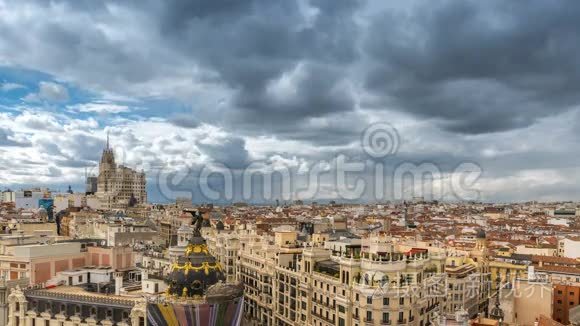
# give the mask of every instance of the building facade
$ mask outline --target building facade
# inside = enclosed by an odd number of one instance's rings
[[[412,325],[424,326],[433,322],[437,316],[445,314],[445,298],[448,298],[445,253],[418,249],[405,250],[386,234],[378,234],[352,242],[359,245],[344,246],[342,251],[333,251],[331,241],[326,237],[313,237],[305,242],[298,240],[299,233],[283,231],[271,235],[243,230],[234,232],[221,232],[216,234],[213,241],[208,243],[211,252],[224,263],[224,268],[236,269],[236,278],[244,284],[245,301],[244,312],[248,325],[305,325],[328,326]],[[474,263],[470,273],[476,278],[474,284],[478,285],[469,313],[471,318],[485,311],[488,300],[489,286],[481,287],[483,277],[488,281],[490,273],[481,269],[480,264]],[[237,259],[231,259],[231,252],[237,252]],[[462,291],[469,291],[467,285]]]
[[[103,151],[99,166],[99,173],[97,179],[97,196],[101,203],[101,209],[109,209],[124,208],[138,204],[143,204],[147,202],[146,183],[145,173],[136,171],[125,166],[116,164],[113,151],[109,146],[108,139],[106,147]]]

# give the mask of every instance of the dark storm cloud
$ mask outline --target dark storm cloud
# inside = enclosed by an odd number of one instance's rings
[[[198,130],[213,126],[228,135],[219,141],[208,135],[208,142],[196,142],[195,155],[233,167],[242,167],[255,157],[266,158],[277,155],[288,160],[329,160],[341,153],[363,161],[369,159],[356,144],[369,121],[388,121],[401,131],[401,151],[386,164],[434,162],[447,172],[463,160],[480,162],[487,175],[499,178],[516,177],[522,170],[547,169],[562,171],[573,169],[573,160],[560,159],[576,155],[579,119],[568,119],[571,108],[578,107],[580,96],[576,89],[580,81],[580,47],[578,41],[580,3],[572,1],[410,1],[278,1],[266,0],[180,1],[0,0],[8,8],[0,22],[0,62],[45,72],[64,85],[141,101],[179,102],[177,110],[170,105],[155,105],[145,113],[139,111],[123,119],[144,122],[147,116],[180,127]],[[49,140],[38,149],[44,159],[50,158],[57,168],[79,167],[97,160],[103,145],[98,139],[75,137],[74,142]],[[160,165],[163,161],[155,159],[155,145],[179,165],[184,147],[172,146],[181,139],[143,145],[148,141],[114,128],[111,136],[138,157]],[[50,124],[26,114],[21,121],[25,127],[38,129]],[[0,131],[0,147],[18,139]],[[183,114],[183,105],[192,107],[192,114]],[[559,148],[540,146],[543,139]],[[273,140],[290,146],[271,146]],[[571,130],[559,133],[563,125]],[[144,137],[155,137],[153,130]],[[259,148],[263,140],[268,148]],[[51,123],[50,131],[59,127]]]
[[[193,57],[197,61],[219,73],[221,80],[234,91],[232,106],[240,112],[233,112],[239,120],[285,123],[336,112],[353,110],[354,99],[343,84],[347,76],[343,66],[356,60],[355,41],[358,33],[351,15],[358,5],[357,1],[330,2],[326,1],[312,1],[312,8],[301,9],[297,2],[287,1],[280,2],[266,1],[219,1],[215,2],[197,1],[175,1],[166,7],[161,16],[161,30],[175,48]],[[274,95],[268,87],[285,76],[291,79],[292,71],[296,73],[295,79],[289,81],[292,90],[287,94]],[[316,17],[309,18],[305,10],[317,11]]]
[[[43,139],[37,142],[37,147],[40,151],[42,153],[53,158],[56,163],[62,167],[82,167],[95,164],[99,159],[104,145],[103,141],[99,138],[83,134],[77,132],[68,134],[66,139]]]
[[[169,122],[177,126],[187,128],[197,128],[200,124],[199,120],[194,117],[193,115],[189,114],[178,114],[174,115],[169,118]]]
[[[366,86],[380,96],[384,95],[384,105],[436,120],[445,128],[452,131],[473,134],[508,130],[528,126],[543,117],[560,113],[580,103],[580,96],[576,89],[580,78],[580,47],[576,41],[580,27],[580,3],[572,1],[559,2],[529,1],[448,1],[419,7],[407,16],[385,12],[376,16],[373,20],[365,47],[372,60]]]
[[[40,1],[25,1],[32,5],[40,6],[43,11],[62,7],[71,13],[67,19],[37,19],[26,22],[29,33],[23,38],[17,26],[0,24],[0,36],[10,41],[11,47],[2,50],[9,53],[18,49],[25,49],[30,53],[50,53],[50,56],[18,58],[29,65],[61,75],[71,76],[73,80],[101,89],[112,91],[122,91],[149,83],[149,87],[163,77],[187,77],[187,70],[194,66],[213,72],[212,82],[228,91],[227,113],[233,120],[252,125],[246,130],[270,132],[277,126],[300,122],[304,119],[353,110],[355,106],[354,96],[349,88],[349,66],[358,60],[357,40],[362,33],[353,18],[363,1],[272,1],[262,0],[240,1],[139,1],[94,3],[90,1],[61,1],[48,2]],[[126,19],[127,23],[146,24],[139,39],[111,37],[110,31],[97,26],[108,26],[112,30],[116,27],[109,22],[119,22],[117,6],[132,13],[132,20]],[[191,126],[190,120],[172,120],[175,124]],[[84,23],[88,17],[92,24]],[[127,25],[128,29],[140,27]]]
[[[164,77],[187,78],[190,67],[199,67],[212,75],[211,85],[222,88],[226,109],[216,111],[216,116],[206,113],[209,119],[235,127],[234,121],[244,128],[241,132],[283,134],[288,124],[301,124],[308,119],[356,111],[358,91],[371,91],[374,101],[364,105],[397,110],[433,120],[438,126],[453,132],[475,134],[502,131],[529,126],[541,118],[563,112],[579,103],[576,86],[580,80],[580,50],[576,41],[580,23],[577,18],[580,10],[578,2],[447,1],[409,6],[403,13],[381,8],[379,1],[269,1],[263,0],[233,1],[146,1],[104,2],[63,0],[59,1],[26,1],[43,9],[66,8],[75,19],[24,19],[28,33],[22,36],[19,26],[0,22],[0,36],[11,46],[0,50],[30,66],[73,77],[77,81],[103,89],[126,91],[136,85],[153,85]],[[128,30],[143,28],[139,38],[112,36],[118,21],[126,21]],[[197,121],[184,119],[172,120],[177,126],[196,127]],[[376,9],[372,15],[355,19],[360,12],[369,12],[369,7]],[[311,130],[311,142],[325,136]],[[131,13],[130,19],[122,20],[123,9]],[[33,53],[51,53],[40,58]],[[111,31],[97,27],[110,25]],[[89,17],[94,24],[83,23]]]
[[[233,169],[242,168],[249,164],[249,154],[245,147],[245,142],[243,138],[236,137],[221,138],[218,143],[212,143],[210,144],[201,142],[197,142],[196,144],[200,150],[211,158],[214,162],[222,164]]]

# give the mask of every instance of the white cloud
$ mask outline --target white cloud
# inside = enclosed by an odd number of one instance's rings
[[[39,83],[39,89],[38,93],[29,93],[22,99],[27,102],[39,102],[43,101],[52,102],[64,102],[68,101],[69,97],[67,88],[60,84],[52,82],[47,82],[43,81]]]
[[[112,114],[122,113],[132,111],[128,106],[113,103],[99,102],[93,102],[91,103],[85,103],[68,106],[69,109],[74,112],[94,113],[105,114],[107,113]]]
[[[25,86],[20,84],[8,82],[6,82],[0,84],[0,90],[6,92],[7,92],[18,89],[25,88],[26,88]]]

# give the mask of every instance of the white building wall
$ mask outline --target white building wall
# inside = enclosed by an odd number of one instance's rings
[[[101,203],[99,199],[95,196],[93,195],[91,195],[86,197],[86,206],[94,210],[101,209]]]
[[[4,191],[3,193],[2,191],[0,198],[0,202],[6,203],[13,202],[11,203],[15,202],[15,192],[11,191]]]
[[[15,193],[15,205],[16,209],[37,208],[39,207],[39,200],[44,197],[44,193],[39,191],[34,191],[30,192],[30,196],[25,196],[26,191],[19,191]]]
[[[562,257],[572,258],[575,259],[580,258],[580,241],[572,240],[574,239],[564,238],[559,241],[558,251],[558,255]]]
[[[68,208],[69,207],[68,198],[64,197],[66,196],[58,195],[60,196],[55,196],[53,204],[54,206],[54,212],[57,213]]]

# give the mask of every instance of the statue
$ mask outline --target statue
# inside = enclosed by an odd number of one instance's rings
[[[194,227],[193,236],[196,237],[200,237],[201,235],[201,229],[203,221],[203,217],[201,213],[197,210],[187,210],[192,216],[192,221],[191,225],[195,226]]]

